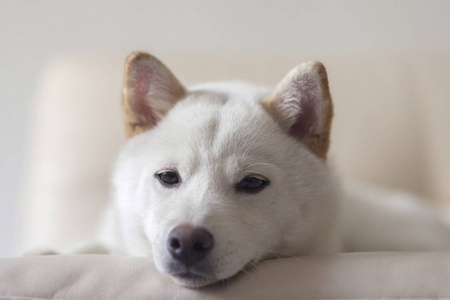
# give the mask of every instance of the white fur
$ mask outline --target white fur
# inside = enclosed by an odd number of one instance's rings
[[[177,103],[154,128],[130,139],[120,153],[113,176],[114,196],[114,211],[119,234],[114,244],[130,255],[153,257],[154,263],[161,272],[170,273],[172,260],[166,248],[167,234],[177,225],[187,223],[207,228],[214,236],[215,245],[212,251],[198,266],[207,275],[201,279],[175,279],[178,283],[191,287],[198,287],[233,276],[247,266],[266,258],[318,254],[331,254],[343,250],[402,250],[450,248],[450,232],[428,213],[424,213],[405,199],[403,207],[395,208],[396,204],[379,201],[380,196],[365,195],[364,191],[346,192],[342,198],[337,180],[325,162],[313,154],[299,141],[288,134],[262,107],[259,103],[269,91],[240,83],[230,84],[208,84],[191,88],[186,99]],[[270,185],[257,194],[238,193],[233,186],[246,175],[254,173],[260,174],[270,180]],[[182,184],[176,188],[167,188],[161,185],[154,175],[158,170],[176,167],[182,179]],[[409,234],[404,231],[414,227],[415,234]],[[338,214],[340,206],[344,211]],[[439,228],[439,232],[430,229]]]

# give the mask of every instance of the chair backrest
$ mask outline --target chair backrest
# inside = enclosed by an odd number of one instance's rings
[[[116,154],[125,140],[121,117],[120,97],[125,53],[100,55],[85,55],[62,57],[51,62],[42,73],[35,103],[27,181],[24,187],[24,200],[21,210],[20,238],[18,252],[37,246],[60,247],[91,236],[103,206],[109,198],[109,174]],[[450,203],[450,119],[450,56],[413,56],[409,57],[325,57],[320,59],[327,68],[335,109],[330,159],[337,170],[342,175],[387,186],[411,190],[445,205]],[[227,57],[196,55],[165,54],[158,56],[184,84],[191,84],[206,81],[241,79],[273,87],[294,65],[312,58],[300,55],[279,57]]]

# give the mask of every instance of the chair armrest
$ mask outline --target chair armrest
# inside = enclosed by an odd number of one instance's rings
[[[290,258],[266,261],[227,282],[200,289],[189,289],[181,287],[172,282],[170,278],[157,272],[151,260],[145,258],[105,255],[41,256],[0,259],[0,299],[8,298],[33,299],[211,299],[280,299],[305,298],[326,299],[385,298],[427,298],[450,297],[450,252],[392,252],[390,253],[361,253],[341,254],[334,256]]]

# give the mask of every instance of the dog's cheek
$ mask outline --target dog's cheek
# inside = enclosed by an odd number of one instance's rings
[[[291,224],[298,224],[296,209],[292,205],[291,199],[289,199],[290,195],[286,187],[280,188],[274,184],[271,189],[265,196],[265,198],[257,209],[258,213],[253,213],[253,224],[254,231],[253,235],[255,236],[254,242],[258,245],[261,251],[259,253],[259,258],[269,258],[282,256],[280,249],[283,249],[285,228],[293,225]]]
[[[239,225],[237,220],[232,220],[233,226],[228,226],[232,222],[227,223],[223,223],[222,227],[220,231],[215,230],[215,244],[214,249],[209,259],[209,263],[215,274],[218,279],[223,279],[228,278],[236,274],[244,268],[251,261],[258,257],[258,248],[251,239],[251,232],[243,226]]]
[[[233,225],[232,231],[236,234],[227,236],[229,250],[237,256],[240,262],[246,264],[252,261],[256,261],[265,256],[266,252],[271,250],[275,244],[276,235],[275,234],[276,225],[272,216],[271,215],[275,212],[271,209],[271,205],[259,202],[261,203],[247,203],[242,207],[239,208],[240,212],[236,214],[233,221],[228,223]]]
[[[176,226],[180,224],[189,222],[189,211],[186,206],[181,205],[177,198],[180,196],[176,193],[167,193],[161,192],[156,189],[151,195],[145,213],[142,214],[143,221],[143,225],[145,229],[145,233],[153,248],[153,253],[156,265],[159,263],[162,269],[170,259],[167,249],[167,238],[170,231]]]
[[[151,204],[147,206],[147,210],[142,215],[142,223],[145,229],[146,236],[150,241],[153,248],[159,248],[163,242],[164,238],[164,229],[166,226],[167,221],[167,217],[169,214],[168,209],[164,205],[160,205],[157,201],[151,200]]]
[[[167,272],[166,267],[168,264],[168,259],[166,251],[165,240],[165,232],[162,225],[163,221],[159,218],[157,213],[158,209],[153,206],[151,208],[147,213],[142,215],[142,224],[144,228],[145,236],[149,243],[151,248],[152,259],[156,267],[160,272],[165,273]]]

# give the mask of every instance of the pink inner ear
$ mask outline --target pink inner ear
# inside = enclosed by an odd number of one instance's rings
[[[133,93],[131,98],[133,106],[134,112],[137,117],[138,124],[142,125],[151,123],[151,124],[155,125],[157,121],[155,116],[152,111],[152,108],[149,101],[147,97],[149,92],[152,79],[152,70],[150,67],[143,65],[145,66],[136,66],[136,69],[132,72],[134,73],[130,82]]]
[[[292,82],[290,88],[296,89],[301,98],[297,100],[300,101],[300,111],[295,122],[290,129],[290,133],[296,137],[296,138],[303,139],[306,135],[310,133],[317,123],[319,117],[317,111],[317,106],[320,100],[320,93],[318,88],[317,83],[314,79],[307,75],[303,75],[302,77]]]

